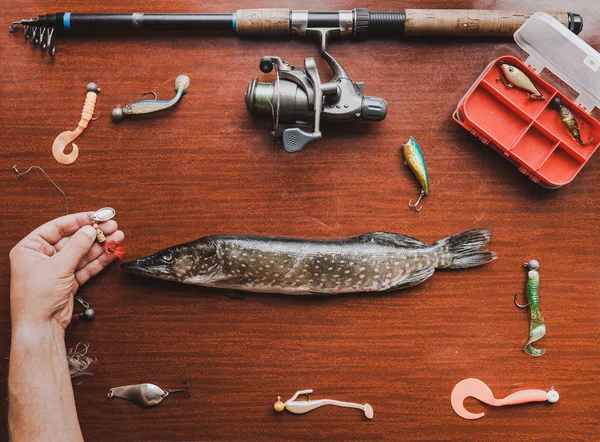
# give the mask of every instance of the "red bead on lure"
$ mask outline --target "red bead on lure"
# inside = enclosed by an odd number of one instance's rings
[[[89,216],[96,222],[92,225],[96,230],[96,239],[103,247],[106,252],[110,254],[114,254],[118,259],[122,259],[126,252],[126,247],[122,244],[120,244],[113,240],[107,241],[103,231],[99,227],[99,223],[107,221],[113,218],[116,213],[114,209],[110,207],[106,207],[98,210]]]

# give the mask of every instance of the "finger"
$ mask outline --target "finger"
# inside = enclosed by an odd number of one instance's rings
[[[75,214],[67,215],[50,221],[31,232],[28,236],[39,236],[50,244],[52,245],[56,243],[63,237],[71,235],[78,231],[83,226],[93,224],[93,219],[88,214],[93,212],[81,212]]]
[[[82,268],[102,255],[105,251],[103,246],[96,242],[92,247],[88,253],[84,256],[77,266],[76,271]],[[122,242],[124,238],[124,232],[118,230],[112,234],[106,237],[106,241],[114,241],[118,243]]]
[[[54,255],[56,252],[55,248],[43,239],[40,237],[33,236],[35,237],[27,237],[22,240],[21,245],[22,247],[36,251],[50,257]]]
[[[99,225],[99,228],[103,231],[105,235],[109,235],[113,233],[118,230],[118,225],[116,221],[110,220]],[[71,236],[66,236],[59,240],[54,246],[57,252],[60,251],[69,240]]]
[[[113,261],[116,259],[116,255],[109,253],[104,253],[96,259],[85,266],[81,269],[75,272],[75,278],[77,282],[80,286],[84,284],[91,278],[99,273]]]
[[[63,265],[67,267],[68,272],[73,272],[81,260],[90,250],[96,238],[96,231],[91,225],[85,225],[78,230],[69,240],[55,257],[57,260],[61,261]]]

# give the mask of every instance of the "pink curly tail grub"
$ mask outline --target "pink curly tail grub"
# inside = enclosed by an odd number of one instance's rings
[[[71,164],[77,159],[79,151],[77,145],[73,142],[71,153],[67,154],[64,153],[65,147],[79,136],[88,125],[89,121],[93,119],[93,116],[97,98],[97,94],[100,90],[95,83],[89,83],[87,87],[88,91],[82,112],[82,116],[77,128],[73,131],[65,131],[58,135],[54,141],[52,149],[54,158],[61,164]]]
[[[513,393],[502,399],[496,399],[487,385],[479,379],[469,378],[461,381],[453,389],[451,397],[451,403],[454,410],[459,416],[465,419],[477,419],[483,417],[484,413],[474,414],[465,409],[463,402],[468,397],[472,397],[492,406],[514,405],[532,402],[543,402],[547,401],[551,403],[557,402],[559,398],[559,394],[553,388],[548,391],[540,390],[523,390]]]

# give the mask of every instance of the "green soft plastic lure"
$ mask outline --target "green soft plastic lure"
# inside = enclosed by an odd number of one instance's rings
[[[429,186],[427,170],[424,158],[418,144],[415,139],[411,136],[409,140],[403,145],[402,149],[404,160],[404,164],[408,166],[416,178],[421,188],[420,194],[416,202],[413,205],[412,200],[407,204],[417,212],[422,209],[422,205],[418,207],[419,203],[424,196],[428,196],[429,192]]]
[[[521,305],[516,302],[517,293],[515,296],[515,305],[520,308],[524,308],[528,306],[530,307],[531,320],[529,336],[529,340],[524,347],[524,352],[531,356],[537,357],[542,355],[547,351],[544,349],[537,349],[533,347],[533,343],[541,339],[546,333],[546,328],[544,318],[541,314],[539,308],[539,296],[538,292],[539,284],[539,274],[537,270],[539,269],[539,261],[532,260],[524,265],[528,270],[527,294],[528,304]]]

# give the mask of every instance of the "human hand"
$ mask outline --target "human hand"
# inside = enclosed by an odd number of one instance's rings
[[[74,295],[79,287],[101,271],[117,257],[113,254],[106,253],[101,245],[95,241],[96,233],[92,226],[94,222],[89,213],[82,212],[57,218],[37,228],[18,243],[10,252],[11,276],[10,291],[11,318],[13,327],[19,323],[40,323],[56,321],[63,329],[69,325],[73,311]],[[113,219],[101,224],[101,228],[109,241],[121,242],[125,236]]]

